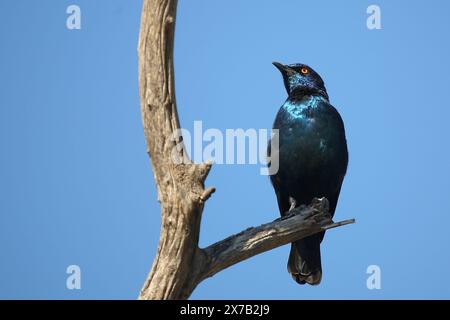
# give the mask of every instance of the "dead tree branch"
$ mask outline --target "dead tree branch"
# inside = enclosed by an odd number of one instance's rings
[[[311,205],[307,206],[303,206],[292,210],[290,215],[276,220],[270,223],[264,224],[258,227],[249,228],[235,235],[229,237],[202,250],[206,257],[207,262],[202,273],[202,279],[209,277],[226,268],[258,254],[265,252],[322,231],[349,224],[354,223],[354,219],[347,220],[336,223],[332,221],[328,211],[328,202],[326,198],[314,199]]]

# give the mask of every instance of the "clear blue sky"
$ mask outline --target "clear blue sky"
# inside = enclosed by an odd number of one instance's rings
[[[270,128],[276,112],[286,96],[279,72],[270,64],[274,59],[285,63],[304,62],[315,68],[325,80],[332,103],[338,108],[345,122],[351,160],[335,219],[357,218],[357,224],[329,231],[322,246],[324,277],[320,287],[299,287],[286,272],[288,246],[273,250],[232,267],[201,283],[191,298],[255,298],[282,299],[337,298],[450,298],[450,231],[450,176],[449,127],[450,107],[446,97],[450,80],[449,1],[345,1],[345,5],[337,1],[235,1],[180,0],[177,20],[175,54],[177,97],[182,125],[190,130],[195,120],[202,120],[204,128]],[[141,1],[105,0],[37,1],[1,0],[0,11],[0,298],[106,298],[136,298],[154,257],[159,236],[160,212],[140,120],[136,53]],[[205,208],[200,242],[203,247],[247,227],[277,218],[276,200],[267,177],[259,175],[259,167],[252,165],[214,166],[207,183],[218,189]],[[66,7],[72,3],[82,7],[82,30],[66,29]],[[82,290],[66,290],[66,266],[78,264],[82,271]],[[382,30],[366,29],[366,8],[376,2],[381,8]],[[366,289],[366,268],[373,263],[381,267],[381,290]]]

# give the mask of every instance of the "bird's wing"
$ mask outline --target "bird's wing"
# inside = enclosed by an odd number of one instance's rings
[[[276,174],[274,174],[269,176],[272,184],[274,188],[281,217],[282,216],[289,210],[289,196],[286,191],[285,193],[280,183],[279,176],[277,172]],[[267,151],[268,159],[268,165],[270,168],[271,162],[271,141],[269,140]]]

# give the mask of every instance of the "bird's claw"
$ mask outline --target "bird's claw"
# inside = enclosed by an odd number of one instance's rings
[[[289,197],[290,208],[289,208],[288,212],[290,212],[295,209],[297,205],[297,201],[292,197]]]

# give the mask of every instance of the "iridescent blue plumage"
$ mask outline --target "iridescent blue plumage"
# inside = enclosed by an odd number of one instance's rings
[[[338,112],[330,103],[323,81],[319,75],[307,65],[299,64],[285,66],[278,63],[273,64],[281,71],[288,94],[288,98],[278,112],[273,127],[279,130],[279,171],[270,177],[275,190],[281,215],[286,214],[293,203],[297,206],[304,204],[310,204],[314,197],[326,197],[330,203],[330,214],[334,214],[343,180],[347,169],[348,157],[344,126],[343,122]],[[303,239],[292,244],[288,265],[288,270],[296,281],[301,284],[308,283],[313,285],[320,283],[322,274],[320,252],[320,244],[325,233],[321,233]],[[268,152],[274,154],[274,149]]]

